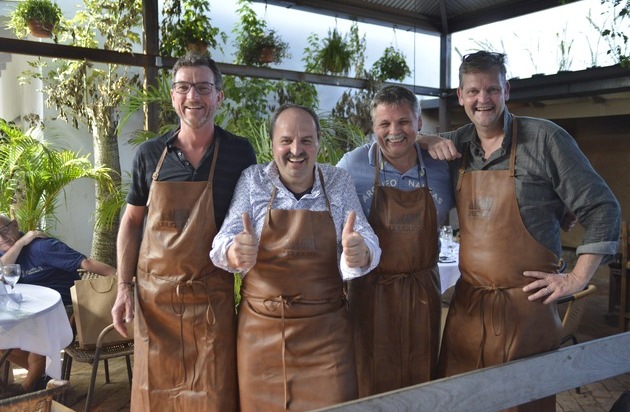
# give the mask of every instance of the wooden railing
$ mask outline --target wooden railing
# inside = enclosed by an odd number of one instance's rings
[[[488,412],[497,411],[568,390],[580,386],[630,372],[630,332],[624,333],[563,348],[558,350],[516,361],[459,375],[326,408],[319,411],[366,412],[376,411],[383,412],[398,412],[402,411],[415,412],[431,411],[468,412]]]

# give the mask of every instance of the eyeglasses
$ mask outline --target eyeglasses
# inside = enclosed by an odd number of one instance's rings
[[[13,222],[14,221],[9,221],[9,222],[0,228],[0,236],[4,237],[8,235],[9,231],[8,229],[9,227]]]
[[[482,60],[489,60],[496,64],[504,64],[506,55],[502,53],[483,51],[478,51],[478,52],[467,54],[462,57],[462,62],[468,62]]]
[[[215,87],[215,84],[208,82],[193,83],[181,81],[179,82],[175,82],[172,87],[175,92],[181,94],[186,94],[190,91],[193,86],[197,93],[201,95],[205,95],[210,94]]]

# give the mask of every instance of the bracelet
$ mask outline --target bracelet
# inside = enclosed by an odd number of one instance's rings
[[[128,282],[124,281],[120,281],[119,283],[118,281],[118,285],[124,284],[125,285],[129,285],[127,286],[133,287],[134,285],[134,283],[130,281]]]

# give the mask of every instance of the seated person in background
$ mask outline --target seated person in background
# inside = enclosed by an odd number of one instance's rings
[[[71,306],[70,288],[74,285],[74,281],[80,279],[77,269],[81,269],[105,276],[113,276],[117,273],[114,267],[87,257],[71,248],[57,239],[49,238],[42,231],[30,231],[25,234],[19,231],[18,222],[0,214],[0,259],[3,265],[16,263],[21,265],[21,276],[18,283],[32,284],[51,288],[60,293],[64,305]],[[44,374],[46,361],[44,356],[17,349],[13,349],[8,359],[12,362],[28,370],[27,375],[20,385],[12,385],[9,389],[10,395],[14,395],[35,390],[44,389],[48,377]]]

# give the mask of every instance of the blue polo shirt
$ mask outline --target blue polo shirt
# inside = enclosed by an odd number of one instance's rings
[[[29,244],[23,247],[16,261],[21,267],[21,276],[18,283],[31,284],[52,288],[61,294],[64,305],[71,305],[70,287],[74,286],[74,281],[81,279],[77,271],[86,257],[82,254],[74,250],[59,240],[51,238],[36,238]]]
[[[379,181],[381,186],[395,187],[401,190],[406,191],[425,186],[427,181],[437,210],[438,226],[444,224],[451,209],[455,207],[455,203],[448,164],[444,161],[435,160],[416,143],[416,150],[418,154],[418,164],[404,173],[400,172],[385,160],[379,174]],[[368,218],[374,191],[374,166],[375,152],[379,145],[374,142],[359,147],[344,155],[337,166],[349,171],[352,176],[364,213]]]

